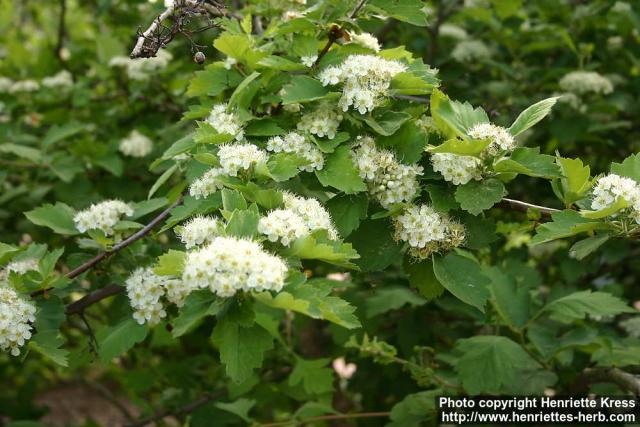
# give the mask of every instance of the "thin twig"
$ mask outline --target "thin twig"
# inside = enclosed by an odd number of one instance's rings
[[[632,393],[636,396],[640,396],[640,377],[616,368],[586,368],[583,372],[581,376],[587,383],[598,383],[607,382],[614,383],[624,390]]]
[[[350,16],[351,19],[355,19],[360,11],[364,6],[366,4],[367,0],[361,0],[354,10],[353,11]]]
[[[513,199],[503,198],[500,204],[509,206],[509,207],[522,212],[526,212],[530,209],[536,210],[540,212],[543,217],[551,217],[552,214],[561,211],[558,209],[552,208],[533,204]]]
[[[82,314],[86,308],[104,299],[122,292],[125,288],[116,284],[110,284],[93,292],[88,294],[76,301],[68,305],[67,306],[65,311],[66,315]]]
[[[66,0],[60,0],[60,9],[58,27],[57,43],[55,49],[55,55],[58,60],[62,61],[62,50],[64,46],[64,41],[66,37],[66,29],[65,20],[66,16],[67,6]]]
[[[363,413],[339,414],[319,416],[297,420],[291,420],[279,422],[275,422],[262,424],[259,424],[259,427],[274,427],[290,425],[299,425],[316,421],[337,420],[360,418],[389,417],[390,412],[365,412]]]
[[[142,419],[125,425],[125,427],[142,427],[146,425],[165,418],[169,416],[178,416],[187,414],[192,412],[203,405],[226,394],[226,391],[219,391],[207,394],[199,399],[174,410],[170,410],[168,409],[157,412],[157,413]]]
[[[146,38],[151,36],[158,28],[162,22],[166,19],[173,13],[175,5],[171,4],[152,22],[148,29],[141,34],[138,38],[136,43],[130,55],[131,58],[136,58],[140,57]]]

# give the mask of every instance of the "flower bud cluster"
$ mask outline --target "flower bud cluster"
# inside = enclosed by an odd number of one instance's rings
[[[272,242],[280,241],[282,245],[289,246],[291,242],[309,233],[309,229],[302,218],[290,209],[278,209],[270,212],[267,216],[260,219],[258,226],[258,231],[267,236],[268,240]]]
[[[334,139],[338,128],[343,118],[342,114],[334,109],[330,104],[322,104],[319,107],[312,111],[303,115],[297,125],[297,128],[302,131],[306,131],[319,137],[327,137],[330,139]]]
[[[309,164],[300,167],[300,169],[309,172],[322,169],[324,165],[324,158],[321,151],[312,143],[308,141],[304,136],[295,132],[291,132],[283,137],[277,136],[270,138],[267,143],[267,150],[273,152],[278,153],[282,152],[295,154],[307,160]]]
[[[77,213],[74,217],[74,222],[78,231],[83,232],[96,229],[100,230],[106,235],[110,235],[114,233],[113,227],[118,223],[123,215],[132,216],[134,211],[129,205],[119,200],[108,200],[97,204],[93,204],[88,208]]]
[[[120,142],[119,149],[124,155],[132,157],[138,157],[138,158],[147,156],[152,150],[152,141],[145,135],[134,129],[129,135]]]
[[[0,349],[4,351],[9,351],[11,355],[16,356],[20,355],[20,349],[31,336],[31,332],[32,328],[31,324],[35,321],[36,308],[34,304],[25,298],[21,297],[14,289],[0,283]]]
[[[177,234],[180,239],[185,245],[187,249],[200,245],[211,240],[218,235],[218,222],[214,217],[196,216],[190,219],[186,224],[184,224]]]
[[[623,177],[616,174],[609,174],[597,180],[593,190],[592,209],[597,210],[605,209],[616,203],[620,198],[624,199],[627,203],[629,207],[624,210],[640,225],[640,184],[631,178]]]
[[[227,112],[228,108],[227,104],[223,103],[221,104],[214,105],[210,114],[206,120],[218,133],[233,135],[237,141],[243,140],[244,134],[242,123],[238,116],[234,113]]]

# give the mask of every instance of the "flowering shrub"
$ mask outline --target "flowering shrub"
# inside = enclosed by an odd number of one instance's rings
[[[640,233],[640,156],[621,144],[602,157],[578,146],[576,140],[612,146],[599,132],[632,128],[638,88],[628,96],[617,90],[633,86],[590,60],[589,46],[577,45],[566,32],[563,41],[579,59],[578,70],[555,69],[553,85],[533,79],[536,72],[502,56],[517,50],[508,40],[532,37],[539,20],[569,19],[570,2],[548,17],[541,1],[509,9],[514,2],[328,1],[252,1],[234,11],[212,1],[179,0],[111,7],[151,26],[139,33],[130,58],[115,35],[62,35],[56,54],[66,70],[0,79],[2,130],[0,185],[0,224],[8,231],[0,246],[0,373],[19,390],[0,400],[0,410],[10,421],[39,418],[34,398],[20,407],[10,404],[28,392],[23,379],[38,375],[68,381],[81,377],[117,402],[120,397],[139,407],[140,421],[123,409],[132,425],[144,425],[174,415],[197,427],[217,418],[228,424],[321,422],[327,418],[389,418],[392,426],[435,424],[435,395],[638,393],[640,382],[628,368],[640,365],[634,244]],[[624,4],[607,5],[610,22],[622,26]],[[587,118],[588,125],[567,136],[573,117]],[[203,16],[210,25],[194,31],[182,27]],[[544,38],[521,52],[532,55],[551,43]],[[68,59],[90,48],[97,60]],[[468,83],[504,72],[504,81]],[[428,27],[429,50],[417,45]],[[81,5],[72,5],[77,16],[91,16]],[[9,33],[11,58],[18,49]],[[12,58],[12,68],[29,68]]]

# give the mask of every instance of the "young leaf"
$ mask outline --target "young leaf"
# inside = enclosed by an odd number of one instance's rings
[[[575,159],[557,157],[556,160],[561,169],[562,177],[561,181],[563,190],[563,196],[565,204],[570,205],[583,197],[585,192],[589,189],[591,184],[590,175],[590,166],[583,166],[583,161],[577,158]]]
[[[532,148],[524,147],[520,147],[515,149],[509,158],[498,162],[495,166],[495,171],[498,172],[522,174],[534,177],[555,178],[560,177],[560,170],[558,166],[555,162],[556,158],[552,156],[538,153],[540,152],[539,147]]]
[[[518,135],[530,128],[547,116],[555,104],[559,97],[551,97],[533,104],[522,112],[508,130],[514,136]]]
[[[360,258],[350,243],[344,243],[328,239],[325,232],[317,232],[296,239],[283,253],[303,259],[314,259],[322,261],[347,268],[357,269],[356,265],[351,262],[351,260]]]

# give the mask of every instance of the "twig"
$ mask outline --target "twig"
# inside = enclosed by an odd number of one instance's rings
[[[67,306],[65,311],[66,315],[82,314],[86,308],[102,300],[111,296],[116,295],[125,290],[125,288],[116,284],[110,284],[103,288],[97,290],[68,305]]]
[[[362,413],[339,414],[319,416],[297,420],[291,420],[279,422],[275,422],[262,424],[259,424],[259,427],[275,427],[289,425],[299,425],[316,421],[334,420],[338,420],[358,418],[388,417],[390,414],[390,412],[366,412]]]
[[[619,369],[617,368],[586,368],[582,374],[582,379],[589,383],[596,383],[609,382],[617,384],[623,390],[631,392],[636,396],[640,396],[640,378],[637,376]]]
[[[142,427],[146,425],[170,416],[177,416],[187,414],[192,412],[196,409],[212,400],[216,399],[225,395],[226,391],[221,390],[216,392],[207,394],[194,402],[189,403],[173,411],[168,409],[160,411],[155,414],[134,422],[125,425],[125,427]]]
[[[350,16],[351,19],[355,19],[360,11],[364,6],[366,4],[367,0],[361,0],[354,10],[353,11]]]
[[[410,95],[403,95],[399,94],[397,95],[392,95],[392,97],[396,99],[407,100],[414,102],[425,104],[429,104],[430,102],[429,98],[422,97]]]
[[[172,14],[174,10],[174,5],[172,4],[165,9],[151,24],[148,29],[141,34],[138,38],[136,43],[130,55],[131,58],[137,58],[141,56],[142,51],[146,38],[151,36],[154,32],[158,30],[160,24]]]
[[[561,211],[558,209],[537,205],[513,199],[503,198],[500,204],[504,206],[505,204],[509,207],[522,212],[526,212],[530,209],[537,210],[540,212],[543,217],[551,217],[552,213],[559,212]]]
[[[64,45],[64,40],[66,36],[66,29],[65,20],[66,16],[67,6],[66,0],[60,0],[60,11],[59,15],[57,43],[55,49],[55,55],[58,60],[62,61],[62,57],[61,53]]]

